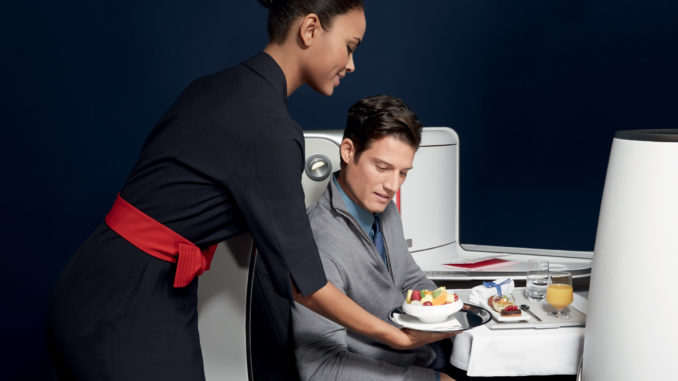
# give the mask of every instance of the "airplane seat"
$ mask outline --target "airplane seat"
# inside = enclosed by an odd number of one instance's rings
[[[258,261],[252,238],[248,233],[220,242],[210,270],[200,277],[198,296],[198,320],[206,380],[239,380],[266,379],[271,374],[275,380],[293,380],[298,376],[289,340],[289,301],[279,296],[266,279],[268,275],[262,261]],[[412,251],[455,241],[456,226],[457,174],[455,169],[458,154],[456,133],[448,128],[428,128],[422,138],[422,144],[415,159],[415,166],[419,169],[408,176],[409,180],[402,189],[401,208],[404,230]],[[344,132],[337,130],[305,131],[305,161],[301,181],[307,207],[317,200],[325,190],[333,172],[340,169],[339,147]],[[422,224],[421,220],[429,222],[438,215],[440,229],[431,229],[429,224]],[[448,172],[451,176],[439,176]],[[431,183],[439,185],[431,188]]]
[[[340,165],[339,146],[343,135],[343,131],[337,130],[324,130],[322,131],[309,131],[305,132],[305,162],[304,171],[302,175],[302,185],[305,195],[305,203],[307,208],[321,196],[325,190],[330,179],[330,175],[334,172],[340,169]]]
[[[219,244],[215,253],[210,270],[199,276],[198,297],[198,323],[206,380],[248,380],[250,372],[248,349],[248,298],[251,285],[251,270],[255,260],[253,241],[249,233],[233,237]]]

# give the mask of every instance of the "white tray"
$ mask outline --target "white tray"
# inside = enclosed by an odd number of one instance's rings
[[[565,327],[578,327],[585,326],[586,316],[584,313],[571,305],[566,308],[570,315],[570,319],[558,319],[549,315],[548,313],[556,310],[546,302],[535,302],[528,299],[524,294],[525,287],[519,288],[515,288],[512,294],[517,305],[525,304],[530,307],[530,311],[536,315],[540,320],[533,318],[527,312],[523,311],[523,315],[529,315],[530,319],[522,321],[498,321],[498,319],[494,319],[486,325],[490,329],[545,329]],[[468,298],[471,292],[471,289],[455,289],[455,291],[464,302],[468,303]],[[481,304],[481,307],[488,309],[493,315],[498,313],[492,309],[486,306],[486,304]]]

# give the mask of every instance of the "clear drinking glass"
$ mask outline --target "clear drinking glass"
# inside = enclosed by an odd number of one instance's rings
[[[536,301],[543,301],[546,295],[549,278],[549,261],[545,259],[528,259],[528,269],[527,273],[525,295],[529,300]]]
[[[566,319],[571,316],[562,310],[573,302],[573,296],[572,275],[568,272],[552,272],[550,275],[549,283],[546,294],[546,301],[557,310],[549,314],[552,316],[559,319]]]

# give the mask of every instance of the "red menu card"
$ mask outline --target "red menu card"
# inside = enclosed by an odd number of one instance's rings
[[[466,262],[464,263],[452,263],[444,264],[447,266],[459,267],[464,268],[476,268],[481,267],[508,262],[508,261],[503,259],[497,258],[492,258],[490,259],[486,259],[471,263]]]

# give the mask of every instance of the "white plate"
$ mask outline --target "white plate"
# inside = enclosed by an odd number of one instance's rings
[[[439,323],[424,323],[415,317],[404,313],[400,313],[397,311],[393,311],[390,315],[390,319],[397,324],[403,327],[421,331],[440,332],[445,332],[463,330],[464,326],[458,321],[455,314],[449,316],[447,320]]]
[[[456,332],[471,329],[487,323],[492,320],[491,315],[485,308],[478,306],[468,304],[464,304],[464,307],[445,321],[440,323],[423,323],[416,318],[405,313],[399,308],[393,309],[389,315],[390,320],[402,327],[423,331],[436,332]]]
[[[527,321],[531,319],[531,316],[526,312],[521,309],[521,316],[502,316],[500,312],[495,311],[492,307],[488,305],[487,300],[482,302],[482,306],[486,308],[492,315],[495,320],[502,322],[512,322]]]

